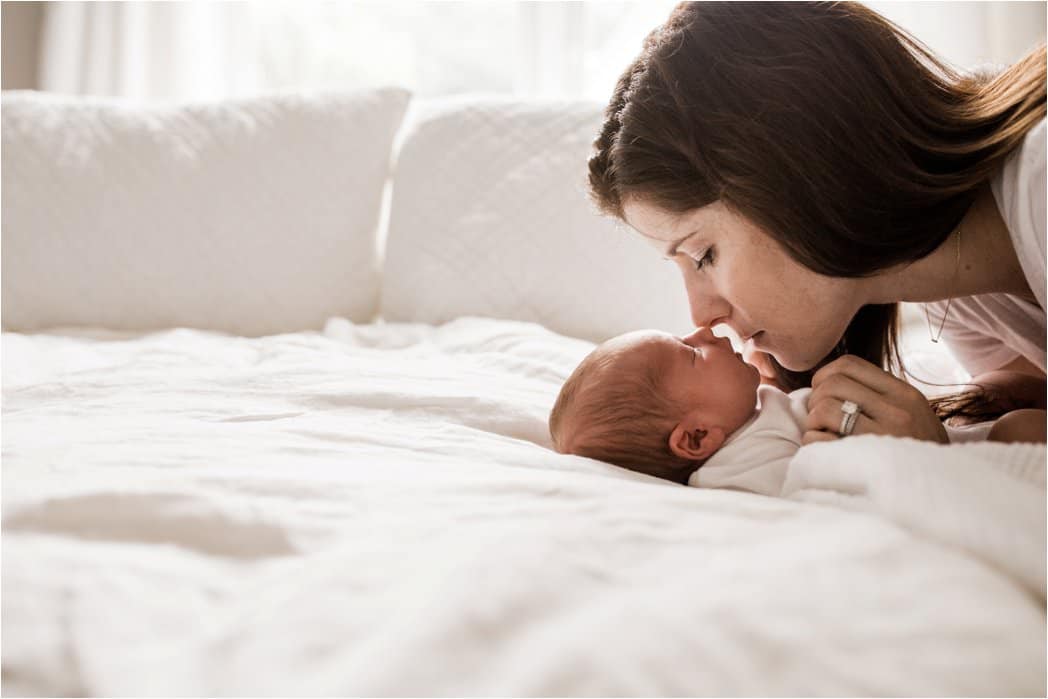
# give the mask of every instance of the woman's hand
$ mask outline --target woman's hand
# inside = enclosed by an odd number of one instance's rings
[[[942,443],[949,442],[946,430],[933,411],[924,395],[916,388],[872,364],[853,355],[845,355],[820,368],[814,375],[808,405],[809,411],[803,443],[838,440],[843,414],[841,408],[844,401],[851,401],[859,406],[860,412],[851,434],[879,434],[913,438]]]

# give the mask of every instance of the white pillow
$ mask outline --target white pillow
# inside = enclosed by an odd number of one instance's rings
[[[630,229],[598,215],[586,195],[587,158],[601,122],[601,105],[587,103],[529,102],[462,97],[412,103],[400,141],[395,169],[382,294],[382,314],[387,320],[440,323],[465,314],[538,322],[559,333],[596,341],[633,329],[654,327],[681,334],[691,327],[683,285],[676,267]]]
[[[388,176],[392,141],[410,97],[403,89],[386,89],[332,94],[279,94],[235,101],[149,107],[124,101],[29,92],[2,93],[2,308],[4,329],[29,331],[56,326],[94,326],[131,330],[186,326],[252,336],[319,328],[333,314],[357,321],[371,321],[378,308],[377,230],[383,186]]]

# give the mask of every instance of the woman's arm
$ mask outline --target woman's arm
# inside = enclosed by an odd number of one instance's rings
[[[987,441],[1045,443],[1048,439],[1048,413],[1045,409],[1048,383],[1043,373],[1025,359],[1019,358],[999,370],[975,377],[971,382],[986,391],[988,406],[1006,412],[994,424],[987,437]]]
[[[984,391],[987,399],[987,406],[1002,413],[1026,409],[1033,409],[1042,411],[1046,410],[1046,391],[1048,391],[1048,382],[1038,370],[1023,359],[1022,361],[1040,376],[1025,371],[1006,368],[980,375],[969,381],[973,386]],[[1017,366],[1014,362],[1005,366],[1010,367]]]
[[[1048,414],[1045,410],[1029,409],[1023,409],[1010,412],[998,419],[994,424],[987,437],[987,441],[1010,442],[1045,443],[1048,439]]]

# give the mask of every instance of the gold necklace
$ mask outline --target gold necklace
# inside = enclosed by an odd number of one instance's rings
[[[931,341],[934,343],[938,343],[942,335],[944,326],[949,312],[952,301],[952,296],[947,299],[946,307],[936,335],[933,335],[929,312],[928,313],[927,304],[923,304],[924,311]],[[957,245],[955,269],[953,277],[955,283],[959,275],[961,251],[961,229],[959,226],[956,231],[957,237]]]

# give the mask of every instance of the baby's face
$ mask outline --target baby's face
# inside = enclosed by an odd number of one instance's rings
[[[663,386],[670,396],[689,408],[702,407],[715,412],[728,433],[738,429],[753,415],[756,407],[756,394],[761,378],[757,368],[743,361],[742,357],[734,351],[728,338],[717,338],[708,328],[700,328],[688,336],[680,337],[657,331],[640,331],[620,336],[606,343],[610,349],[629,353],[645,362],[660,362],[664,373]]]

